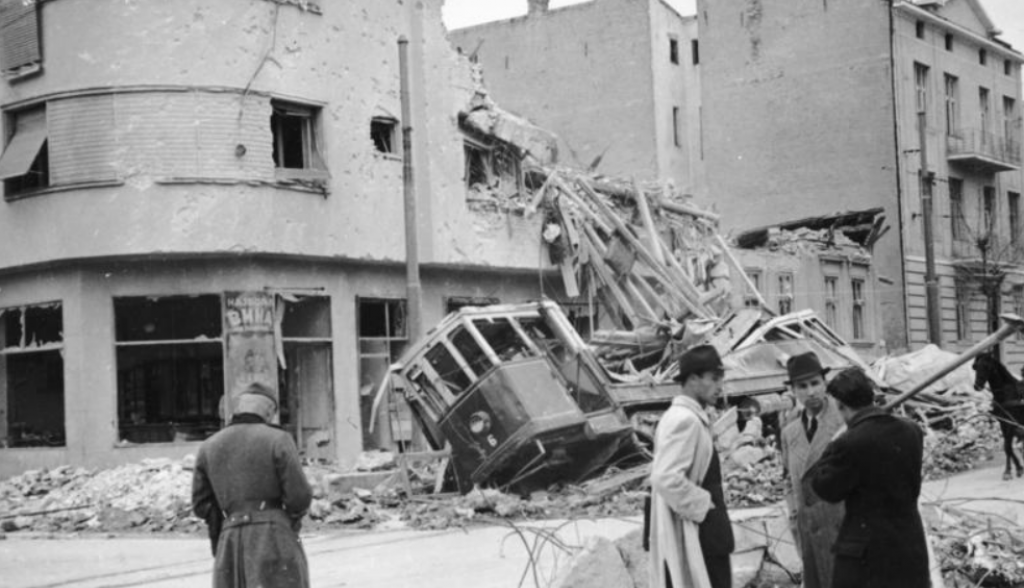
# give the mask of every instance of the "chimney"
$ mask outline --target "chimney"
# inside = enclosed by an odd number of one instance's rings
[[[531,15],[543,13],[548,11],[549,5],[550,0],[527,0],[528,6],[528,14]]]

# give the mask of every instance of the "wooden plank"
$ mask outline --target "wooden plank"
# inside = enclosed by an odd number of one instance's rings
[[[567,256],[563,260],[559,267],[561,272],[566,295],[571,298],[575,298],[579,296],[580,292],[575,269],[574,258]]]
[[[728,245],[719,233],[714,233],[714,237],[721,248],[726,259],[743,280],[747,287],[755,296],[761,306],[766,310],[774,314],[774,311],[769,307],[761,294],[750,279],[742,266],[739,262],[733,255]]]
[[[655,257],[663,266],[665,263],[661,242],[651,214],[646,195],[640,187],[635,178],[633,178],[632,182],[637,193],[636,200],[641,219],[649,240],[649,246]]]
[[[603,284],[613,296],[620,309],[626,316],[634,327],[640,324],[639,318],[635,310],[625,294],[618,285],[610,271],[605,265],[602,257],[590,254],[590,266]],[[588,239],[584,241],[585,246],[589,246],[597,250],[594,244],[589,238],[591,233],[587,232]]]

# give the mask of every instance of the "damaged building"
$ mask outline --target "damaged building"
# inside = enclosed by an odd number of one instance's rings
[[[525,169],[531,163],[551,164],[556,149],[553,137],[476,96],[479,81],[468,61],[451,49],[441,23],[441,1],[416,2],[269,0],[193,0],[137,5],[116,0],[24,2],[0,2],[0,104],[6,145],[0,160],[3,195],[0,229],[7,243],[0,254],[0,476],[65,463],[94,467],[154,457],[184,457],[221,425],[220,402],[251,381],[261,381],[279,392],[282,422],[307,457],[350,463],[362,449],[410,441],[409,427],[368,428],[370,394],[414,331],[413,314],[428,326],[459,306],[539,298],[540,244],[540,220],[473,203],[482,193],[517,198],[530,190]],[[411,163],[422,314],[409,310],[404,219],[402,126],[411,126]],[[408,40],[409,120],[402,116],[399,38]],[[409,423],[396,403],[390,423]]]

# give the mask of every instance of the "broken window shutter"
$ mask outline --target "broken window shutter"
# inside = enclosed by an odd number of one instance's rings
[[[47,130],[45,109],[39,108],[17,114],[14,134],[0,158],[0,181],[24,175],[28,172],[47,139]]]
[[[20,0],[0,0],[0,65],[5,72],[42,61],[39,43],[39,33],[36,1],[28,4]]]

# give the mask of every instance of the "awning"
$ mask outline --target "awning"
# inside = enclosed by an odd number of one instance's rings
[[[41,109],[18,115],[15,132],[0,158],[0,180],[4,180],[25,175],[38,155],[47,137],[47,131],[45,111]]]

